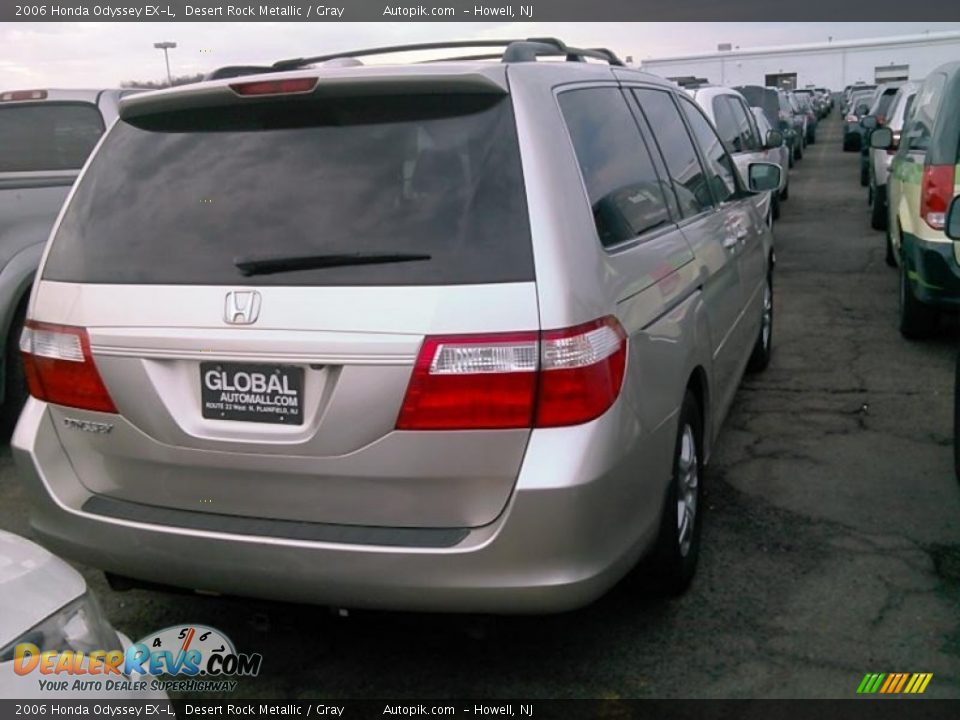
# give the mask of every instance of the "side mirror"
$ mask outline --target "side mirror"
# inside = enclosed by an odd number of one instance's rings
[[[866,115],[860,119],[860,123],[862,127],[868,130],[875,130],[878,126],[878,121],[876,116],[872,115]]]
[[[780,185],[782,169],[778,164],[765,162],[755,162],[748,165],[748,181],[750,190],[757,192],[772,191],[777,190]]]
[[[783,142],[783,136],[779,131],[771,129],[767,134],[765,144],[766,149],[773,149],[779,147]]]
[[[892,147],[893,143],[893,132],[888,128],[877,128],[870,134],[870,147],[876,149],[888,149]]]
[[[960,195],[953,198],[948,210],[945,227],[945,234],[950,239],[960,241]]]

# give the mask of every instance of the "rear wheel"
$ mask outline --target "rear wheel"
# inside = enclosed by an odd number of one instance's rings
[[[937,317],[936,309],[917,300],[909,283],[906,259],[901,254],[900,269],[900,281],[899,298],[900,320],[899,325],[901,334],[908,339],[919,339],[929,336],[935,328]]]
[[[17,310],[7,337],[5,351],[5,387],[3,404],[0,410],[0,439],[6,441],[11,437],[28,394],[27,384],[19,347],[19,342],[23,327],[27,303],[23,302]]]
[[[775,220],[779,219],[780,215],[780,203],[781,197],[778,193],[774,193],[771,198],[771,205],[772,219]]]
[[[788,178],[783,190],[780,194],[780,199],[784,201],[788,200],[789,196],[789,178]],[[790,163],[790,166],[792,166],[792,157]]]
[[[695,573],[699,552],[702,521],[702,428],[701,411],[693,394],[687,389],[681,409],[675,446],[672,477],[661,516],[661,526],[653,557],[655,574],[663,583],[666,590],[672,594],[680,594],[688,587]]]
[[[955,375],[954,402],[954,451],[955,475],[958,481],[960,481],[960,355],[958,355],[956,364]]]
[[[870,183],[869,182],[869,167],[861,161],[860,170],[860,185],[863,187],[868,187]]]

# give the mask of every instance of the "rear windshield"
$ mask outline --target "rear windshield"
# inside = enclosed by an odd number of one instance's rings
[[[100,112],[94,105],[87,103],[51,103],[46,103],[0,106],[0,172],[13,172],[80,169],[105,129]]]
[[[743,86],[735,88],[745,97],[749,106],[761,108],[768,120],[772,125],[777,123],[779,115],[779,103],[776,91],[772,91],[758,86]]]
[[[512,106],[508,97],[477,94],[302,99],[175,112],[116,123],[78,187],[52,245],[44,272],[45,279],[89,283],[277,285],[424,285],[530,281],[534,276],[530,233]],[[293,259],[353,256],[405,256],[408,261],[307,268],[287,265],[282,272],[244,276],[237,265]]]
[[[886,115],[896,94],[896,89],[891,89],[883,92],[877,100],[876,107],[874,113],[880,115]]]

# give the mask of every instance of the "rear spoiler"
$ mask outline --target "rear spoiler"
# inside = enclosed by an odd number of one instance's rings
[[[241,83],[267,81],[290,78],[319,78],[316,88],[311,93],[298,93],[295,97],[338,97],[401,94],[441,94],[450,92],[501,95],[508,94],[506,76],[500,64],[492,72],[470,71],[454,67],[437,67],[431,72],[410,73],[408,69],[389,66],[327,70],[316,69],[283,74],[243,75],[243,79],[224,79],[187,85],[128,97],[121,100],[118,113],[123,120],[150,114],[215,106],[237,105],[274,100],[281,96],[243,97],[230,87]]]

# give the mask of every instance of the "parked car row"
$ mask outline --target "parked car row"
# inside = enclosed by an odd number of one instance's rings
[[[955,110],[960,104],[960,61],[938,66],[924,81],[882,85],[877,91],[872,114],[865,116],[862,125],[869,141],[868,170],[869,198],[872,206],[871,225],[886,232],[886,262],[899,272],[899,325],[901,333],[908,338],[923,338],[936,329],[938,315],[945,310],[955,311],[960,305],[960,249],[960,216],[950,210],[958,205],[954,197],[960,193],[960,114]]]
[[[184,87],[128,97],[78,178],[45,247],[20,340],[30,394],[10,446],[33,503],[31,527],[48,548],[132,583],[156,583],[208,591],[340,606],[499,612],[561,610],[586,604],[606,591],[644,557],[664,588],[679,593],[693,578],[701,538],[703,473],[742,375],[765,368],[772,353],[774,258],[771,195],[786,192],[779,127],[761,130],[739,94],[720,90],[699,101],[670,82],[623,65],[612,53],[538,39],[503,44],[501,62],[461,59],[426,64],[357,66],[370,51],[293,60]],[[571,62],[536,62],[547,55]]]

